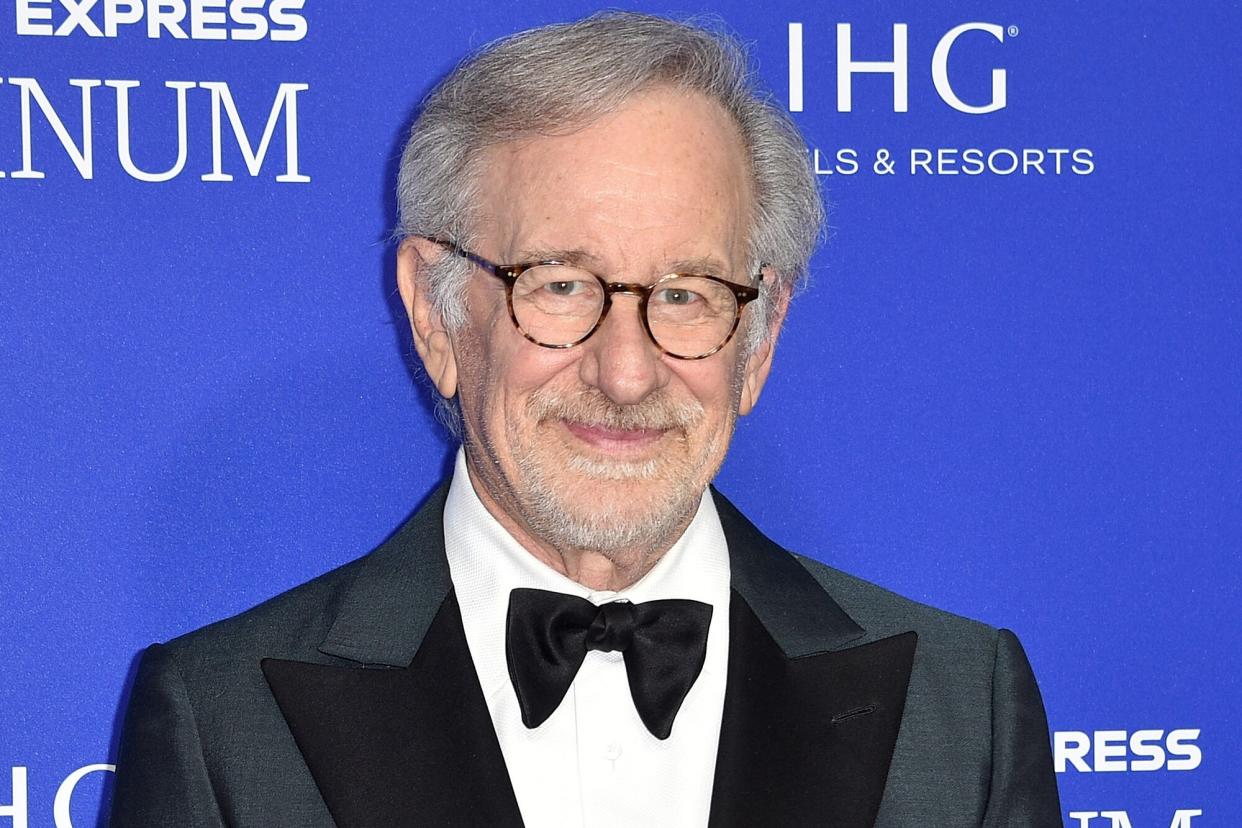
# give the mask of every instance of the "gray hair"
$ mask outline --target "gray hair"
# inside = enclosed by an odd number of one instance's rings
[[[753,350],[771,330],[772,296],[788,293],[803,279],[823,224],[823,207],[805,143],[789,116],[761,90],[743,45],[716,25],[699,20],[680,22],[649,15],[616,11],[599,13],[575,22],[541,27],[504,38],[471,55],[435,87],[423,103],[402,156],[398,181],[399,237],[422,236],[471,245],[483,148],[531,136],[570,133],[622,107],[634,95],[659,84],[696,92],[718,103],[734,119],[749,156],[754,197],[747,253],[756,272],[761,263],[775,271],[776,280],[751,307],[746,350]],[[450,329],[464,324],[466,284],[472,266],[458,256],[442,258],[427,275],[430,298]]]

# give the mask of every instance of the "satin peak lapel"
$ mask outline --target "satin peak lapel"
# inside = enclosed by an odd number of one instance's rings
[[[917,636],[912,632],[864,643],[866,635],[794,557],[768,540],[716,491],[714,495],[729,546],[733,588],[730,612],[730,650],[726,693],[709,825],[713,828],[764,825],[832,826],[836,828],[871,828],[881,802],[903,712]]]
[[[522,826],[520,814],[491,720],[468,652],[455,595],[450,593],[431,624],[413,661],[407,668],[361,668],[264,659],[262,669],[298,746],[334,820],[342,828],[405,826]]]
[[[336,617],[319,650],[329,664],[267,659],[260,664],[278,705],[335,822],[342,828],[405,826],[518,826],[522,824],[508,775],[469,653],[443,547],[443,509],[448,486],[442,486],[391,538],[363,560],[351,584],[334,604]]]

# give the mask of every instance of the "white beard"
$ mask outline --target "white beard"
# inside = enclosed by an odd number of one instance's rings
[[[530,530],[555,548],[612,552],[635,549],[657,556],[667,550],[659,547],[685,526],[696,511],[704,489],[717,469],[702,469],[704,458],[671,452],[641,461],[605,461],[569,451],[555,451],[523,441],[517,433],[509,434],[521,478],[519,492],[514,492]],[[598,391],[585,390],[571,395],[534,394],[527,405],[532,420],[544,429],[549,421],[568,421],[621,429],[666,429],[665,441],[676,439],[685,449],[685,434],[701,421],[704,409],[695,401],[674,403],[658,393],[633,406],[617,406]],[[613,504],[609,490],[626,483],[650,483],[640,487],[625,486],[625,502]],[[718,434],[704,448],[704,457],[715,456]],[[583,482],[566,491],[566,470]],[[590,498],[592,484],[599,484],[598,498]]]

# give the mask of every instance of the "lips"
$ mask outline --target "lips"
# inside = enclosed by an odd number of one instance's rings
[[[597,449],[612,452],[631,452],[643,449],[659,441],[668,429],[650,428],[624,429],[566,420],[562,421],[567,430],[577,438]]]

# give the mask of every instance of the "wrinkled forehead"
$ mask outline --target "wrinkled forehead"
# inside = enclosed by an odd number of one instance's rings
[[[625,267],[664,257],[721,258],[738,267],[744,266],[753,195],[748,155],[732,118],[716,103],[698,94],[660,86],[633,97],[621,108],[570,133],[522,139],[488,147],[478,165],[478,236],[493,255],[504,257],[539,249],[575,249],[589,252],[603,262]]]

